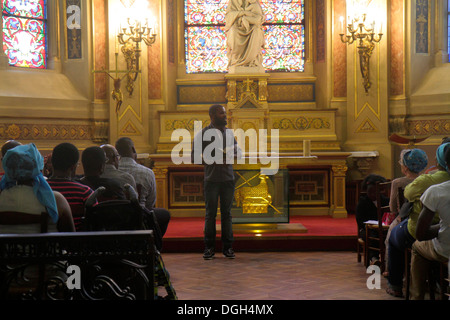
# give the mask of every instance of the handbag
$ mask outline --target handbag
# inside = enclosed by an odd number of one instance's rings
[[[408,218],[413,208],[413,206],[414,202],[410,202],[406,200],[405,201],[401,207],[398,214],[402,221],[403,220],[407,218]]]

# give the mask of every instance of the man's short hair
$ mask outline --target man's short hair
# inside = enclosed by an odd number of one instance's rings
[[[209,109],[209,115],[212,116],[216,113],[218,109],[225,108],[221,105],[219,104],[216,104],[212,105]]]
[[[15,140],[8,140],[2,145],[1,150],[2,157],[4,157],[7,151],[11,149],[16,147],[17,146],[22,145],[21,143]]]
[[[53,149],[51,161],[54,169],[59,170],[67,170],[72,166],[78,163],[79,157],[79,152],[76,146],[70,143],[62,143],[58,145]]]
[[[89,172],[96,171],[100,170],[106,161],[106,157],[105,153],[103,149],[97,146],[93,146],[87,148],[83,151],[81,159],[83,167],[85,172]]]
[[[129,155],[130,152],[134,144],[130,137],[121,137],[116,141],[115,146],[116,150],[118,151],[119,155],[123,156],[125,155]]]

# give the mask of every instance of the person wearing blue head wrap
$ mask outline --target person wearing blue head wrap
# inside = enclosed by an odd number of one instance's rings
[[[445,151],[450,149],[450,143],[443,142],[437,149],[436,156],[438,170],[428,174],[421,174],[405,187],[404,192],[405,199],[413,205],[408,218],[400,222],[397,226],[392,229],[389,239],[388,265],[389,271],[387,292],[392,295],[397,296],[402,296],[403,279],[404,265],[405,267],[404,253],[407,248],[410,248],[416,239],[416,231],[418,219],[423,206],[420,198],[429,187],[443,183],[450,180],[450,173],[446,169],[445,156]],[[433,225],[439,222],[439,217],[437,214],[432,221]]]
[[[403,163],[411,172],[415,173],[419,173],[425,169],[428,163],[428,159],[427,155],[424,150],[419,149],[415,148],[417,149],[412,149],[406,152],[403,157]]]
[[[39,203],[45,207],[53,223],[56,224],[66,231],[74,231],[69,224],[73,225],[70,208],[67,202],[63,196],[53,191],[45,179],[42,173],[44,164],[42,156],[33,143],[29,144],[21,145],[7,151],[2,160],[2,163],[5,173],[0,182],[0,196],[2,201],[8,201],[6,197],[14,196],[12,192],[6,192],[11,190],[16,186],[28,186],[32,188],[33,192]],[[60,217],[64,220],[60,223]],[[2,206],[6,207],[7,203]]]
[[[33,181],[33,190],[40,203],[42,203],[47,209],[49,215],[53,222],[57,224],[58,218],[58,212],[55,197],[53,191],[45,180],[41,171],[44,165],[42,156],[38,151],[34,144],[28,144],[26,145],[18,146],[7,151],[2,161],[2,164],[5,170],[5,174],[0,183],[0,190],[7,189],[17,184],[17,182],[29,181]]]
[[[448,143],[444,143],[439,146],[436,152],[436,159],[438,163],[439,166],[444,169],[448,172],[450,173],[450,170],[447,164],[445,159],[445,155],[446,151],[450,149],[450,143],[446,142]]]

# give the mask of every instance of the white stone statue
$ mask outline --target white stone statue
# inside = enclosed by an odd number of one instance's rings
[[[229,64],[229,73],[264,73],[264,68],[262,65],[262,49],[264,45],[264,33],[262,27],[264,20],[264,15],[259,0],[229,0],[225,18],[226,22],[225,30],[227,34],[227,44]]]

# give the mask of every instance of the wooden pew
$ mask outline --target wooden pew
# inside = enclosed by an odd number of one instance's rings
[[[154,276],[155,254],[153,232],[147,231],[115,231],[37,234],[0,234],[0,299],[67,300],[109,300],[116,299],[139,300],[151,300],[155,299]]]

